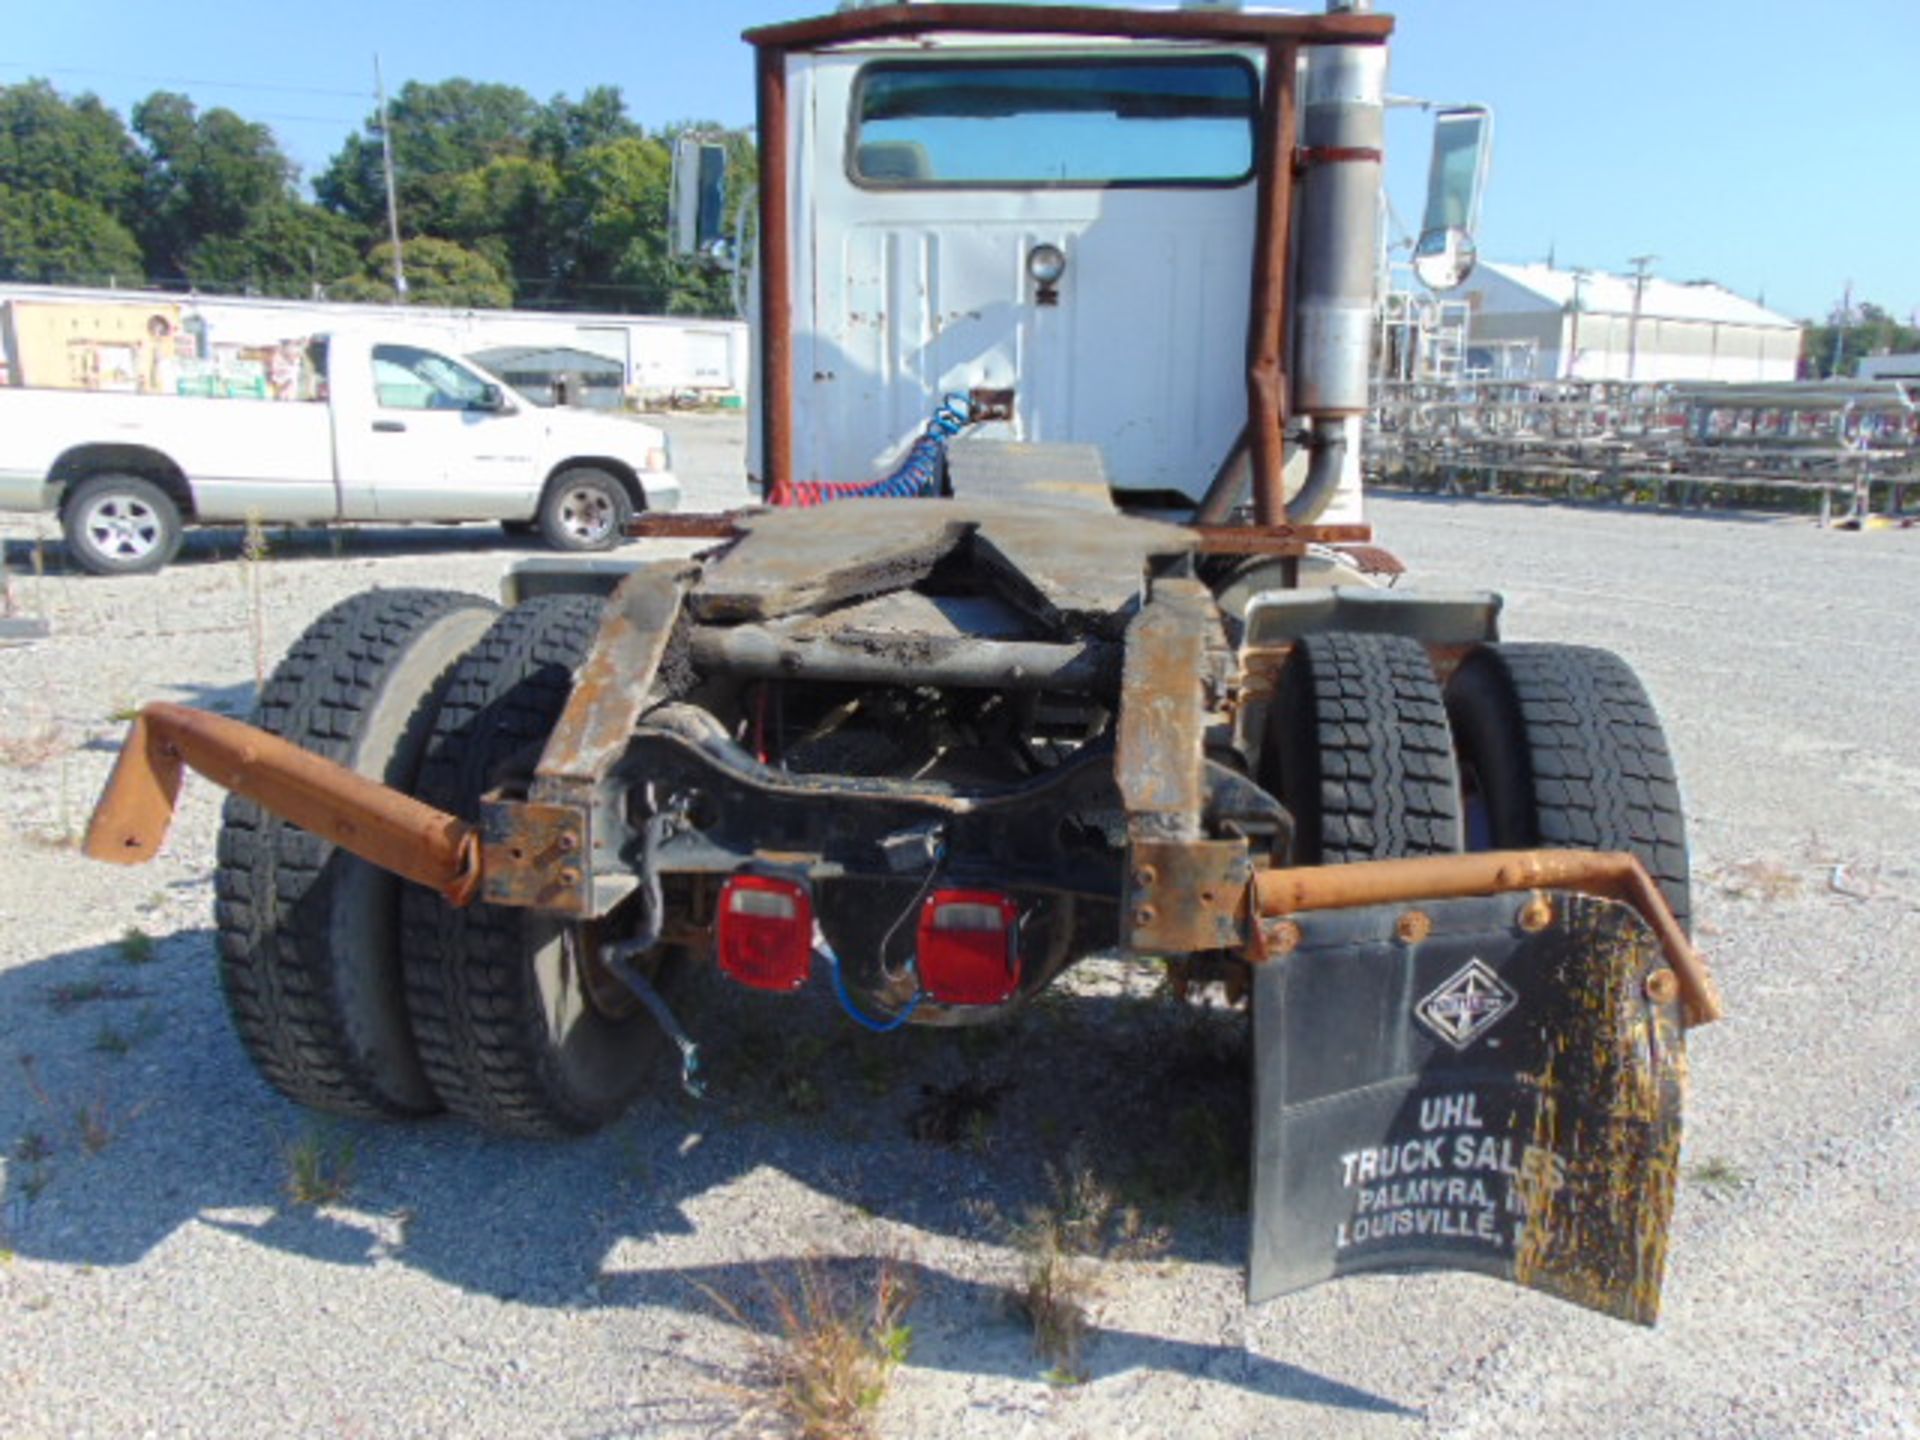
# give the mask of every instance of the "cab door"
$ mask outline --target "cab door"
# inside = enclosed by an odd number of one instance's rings
[[[501,389],[469,367],[436,350],[408,344],[382,343],[371,346],[370,363],[371,404],[356,421],[340,426],[342,502],[346,518],[425,520],[525,518],[531,509],[530,476],[536,460],[528,443],[528,419]]]
[[[1030,441],[1097,444],[1116,489],[1200,495],[1244,422],[1244,354],[1254,221],[1259,72],[1252,55],[1131,46],[1037,52],[985,47],[808,58],[799,127],[805,179],[796,198],[795,472],[801,480],[862,480],[886,473],[948,392],[1012,390],[1012,418],[982,433]]]

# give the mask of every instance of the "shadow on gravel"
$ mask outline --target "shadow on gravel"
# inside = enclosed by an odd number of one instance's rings
[[[98,1267],[133,1265],[182,1230],[204,1227],[324,1264],[358,1269],[399,1264],[499,1300],[554,1307],[650,1306],[713,1315],[701,1284],[726,1294],[779,1260],[676,1269],[674,1239],[723,1227],[744,1255],[786,1254],[810,1241],[842,1249],[871,1243],[862,1230],[873,1218],[988,1246],[1002,1244],[1010,1222],[1053,1200],[1059,1174],[1082,1173],[1166,1235],[1165,1259],[1237,1269],[1243,1259],[1249,1113],[1245,1015],[1134,994],[1051,996],[1005,1025],[867,1037],[813,990],[787,1000],[713,990],[695,996],[685,1016],[704,1047],[713,1092],[695,1102],[663,1072],[657,1096],[606,1132],[570,1143],[510,1142],[446,1120],[398,1126],[324,1119],[280,1101],[252,1073],[225,1019],[210,929],[108,941],[0,970],[0,1142],[6,1153],[0,1244],[31,1260]],[[925,1308],[914,1362],[969,1372],[1034,1374],[1024,1332],[1002,1314],[1000,1287],[914,1265]],[[1388,1402],[1239,1350],[1111,1330],[1089,1352],[1095,1373],[1168,1367],[1271,1393],[1351,1407],[1390,1409]],[[341,1203],[314,1209],[289,1198],[296,1150],[338,1161],[348,1187]],[[635,1242],[663,1260],[661,1269],[634,1269]]]

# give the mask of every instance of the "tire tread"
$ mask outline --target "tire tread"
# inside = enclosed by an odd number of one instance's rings
[[[1620,657],[1604,649],[1548,643],[1513,643],[1482,647],[1466,662],[1496,683],[1517,721],[1530,830],[1499,842],[1594,850],[1625,850],[1637,855],[1660,886],[1682,927],[1690,927],[1690,873],[1683,804],[1673,761],[1658,714],[1637,675]]]
[[[326,910],[326,891],[351,855],[234,794],[225,803],[217,850],[215,905],[220,977],[232,1022],[255,1068],[274,1088],[296,1103],[342,1115],[382,1118],[422,1112],[395,1103],[348,1044],[325,950],[326,936],[314,931],[313,916]],[[328,759],[346,762],[392,665],[424,631],[456,610],[487,604],[476,597],[421,588],[369,592],[351,597],[327,611],[302,634],[261,691],[253,722]]]
[[[585,1132],[607,1118],[573,1105],[552,1075],[537,1024],[539,1000],[526,964],[524,927],[535,922],[524,910],[478,903],[456,910],[430,892],[410,886],[402,901],[406,986],[410,1020],[423,1067],[451,1111],[492,1131],[534,1137]],[[537,598],[504,613],[458,667],[438,713],[418,789],[423,800],[475,820],[479,800],[502,763],[545,741],[566,703],[575,670],[593,646],[604,604],[596,596],[566,595]]]
[[[1457,851],[1461,837],[1458,780],[1442,694],[1423,646],[1402,636],[1329,632],[1304,637],[1289,664],[1305,667],[1282,687],[1292,711],[1282,722],[1294,727],[1297,778],[1289,784],[1301,813],[1295,821],[1314,833],[1298,837],[1303,860],[1330,864]]]

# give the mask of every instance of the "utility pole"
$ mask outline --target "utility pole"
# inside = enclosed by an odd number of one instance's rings
[[[1565,379],[1572,380],[1577,378],[1577,368],[1579,360],[1579,343],[1580,317],[1583,308],[1581,293],[1582,286],[1589,277],[1589,271],[1577,268],[1571,272],[1573,284],[1573,297],[1571,303],[1571,331],[1568,343],[1568,354]]]
[[[383,164],[391,245],[393,252],[393,280],[397,302],[406,303],[408,289],[405,275],[403,252],[398,219],[396,189],[389,112],[379,58],[376,51],[374,62],[379,109]]]
[[[1636,377],[1638,328],[1641,316],[1644,287],[1648,278],[1648,268],[1660,257],[1649,254],[1630,258],[1629,262],[1634,268],[1634,295],[1630,323],[1628,368],[1627,381],[1631,385]]]
[[[1830,364],[1829,376],[1836,379],[1840,378],[1840,367],[1843,359],[1844,337],[1851,318],[1851,280],[1848,280],[1843,293],[1843,299],[1835,327],[1834,346]]]

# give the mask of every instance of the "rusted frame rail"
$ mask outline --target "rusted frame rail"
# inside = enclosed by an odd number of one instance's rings
[[[279,738],[236,720],[165,702],[152,702],[136,717],[83,842],[88,857],[131,866],[152,859],[165,836],[187,767],[356,856],[465,905],[480,892],[484,863],[478,827]],[[1640,860],[1627,853],[1543,850],[1439,856],[1258,872],[1247,885],[1241,939],[1249,959],[1259,963],[1299,942],[1290,917],[1314,911],[1510,893],[1570,891],[1617,899],[1639,912],[1663,947],[1688,1024],[1708,1024],[1724,1013],[1711,975]]]

